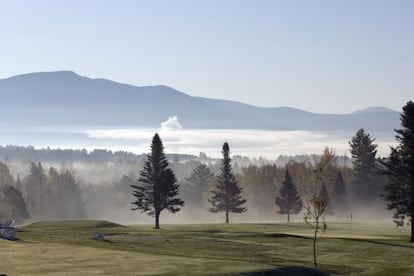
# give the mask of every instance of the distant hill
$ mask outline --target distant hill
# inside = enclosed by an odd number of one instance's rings
[[[364,109],[355,111],[354,114],[371,113],[392,113],[396,112],[396,111],[386,107],[378,106],[372,106],[374,107],[369,107]]]
[[[52,127],[157,127],[170,116],[177,115],[180,122],[184,128],[249,129],[282,130],[339,131],[355,131],[361,127],[375,132],[390,131],[399,126],[399,113],[390,109],[381,107],[372,107],[349,114],[318,114],[288,107],[262,108],[238,102],[189,96],[170,87],[161,85],[140,87],[119,83],[104,79],[93,79],[81,76],[71,71],[57,71],[26,74],[0,80],[0,127],[23,127],[27,126]]]

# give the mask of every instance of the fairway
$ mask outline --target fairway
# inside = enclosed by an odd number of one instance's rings
[[[304,223],[278,224],[229,224],[162,225],[162,230],[153,230],[151,225],[124,226],[102,221],[58,221],[54,222],[41,222],[19,227],[17,234],[19,241],[0,240],[0,272],[9,275],[42,275],[46,274],[67,275],[265,275],[289,275],[293,273],[315,272],[312,268],[312,228]],[[414,271],[414,245],[408,242],[408,228],[398,229],[389,224],[354,224],[351,229],[347,223],[330,223],[328,232],[321,237],[318,243],[320,270],[335,275],[412,275]],[[92,226],[105,234],[105,241],[92,241]]]

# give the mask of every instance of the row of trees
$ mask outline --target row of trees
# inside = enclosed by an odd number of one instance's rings
[[[345,210],[358,199],[365,204],[378,198],[381,192],[390,210],[395,210],[394,219],[396,224],[401,226],[406,222],[410,223],[414,234],[413,220],[414,214],[414,122],[414,103],[408,102],[401,115],[401,129],[396,130],[397,147],[391,148],[390,156],[381,160],[376,157],[377,147],[374,139],[361,128],[349,143],[352,156],[353,169],[340,165],[333,150],[326,148],[318,163],[314,164],[291,162],[282,168],[269,164],[259,167],[251,165],[241,169],[241,174],[233,174],[228,143],[224,143],[222,151],[223,156],[218,165],[199,164],[186,179],[185,189],[181,192],[193,195],[190,199],[186,198],[186,204],[198,205],[207,198],[210,205],[209,212],[224,212],[228,223],[230,212],[241,213],[246,212],[246,202],[249,202],[249,210],[257,215],[264,213],[268,217],[273,214],[276,207],[279,213],[286,214],[289,221],[291,215],[300,212],[306,203],[316,195],[325,198],[329,203],[326,209],[327,214]],[[59,170],[51,168],[45,172],[41,163],[31,163],[26,176],[14,180],[6,164],[0,163],[0,219],[13,217],[17,220],[23,220],[30,215],[32,219],[82,218],[86,216],[79,183],[72,170]],[[140,210],[156,218],[156,227],[159,227],[159,217],[162,211],[166,209],[174,213],[180,210],[184,203],[178,196],[179,185],[176,177],[165,155],[161,139],[155,134],[150,151],[136,183],[136,176],[125,176],[120,182],[123,188],[133,186],[135,201],[135,209]],[[214,177],[213,171],[219,174]],[[173,166],[179,166],[177,161]]]
[[[298,214],[304,207],[303,200],[291,176],[290,171],[294,173],[295,178],[301,183],[302,193],[310,198],[315,195],[318,189],[318,195],[330,202],[326,214],[334,214],[334,205],[340,209],[346,209],[346,185],[342,173],[346,169],[339,167],[336,161],[337,157],[332,149],[326,148],[318,164],[314,166],[307,164],[292,162],[282,169],[278,168],[274,165],[266,165],[261,167],[251,166],[243,168],[243,175],[235,176],[232,170],[229,144],[225,142],[222,151],[223,156],[219,165],[219,174],[217,178],[205,164],[198,165],[186,180],[188,183],[186,192],[193,195],[191,204],[201,204],[206,197],[212,206],[207,210],[214,213],[225,212],[225,222],[229,223],[229,212],[240,213],[246,212],[246,199],[242,198],[242,191],[246,187],[248,200],[257,212],[265,213],[271,204],[275,203],[280,214],[286,214],[289,223],[291,214]],[[147,156],[147,161],[140,173],[138,184],[131,185],[136,199],[134,208],[155,217],[155,228],[159,228],[159,216],[162,210],[167,209],[174,213],[180,210],[179,206],[183,206],[183,201],[178,199],[178,186],[177,181],[165,157],[164,150],[160,137],[156,133],[151,144],[151,154]],[[365,134],[364,130],[359,130],[350,143],[352,153],[354,157],[356,174],[354,180],[358,185],[362,185],[360,168],[374,172],[375,162],[376,147],[369,135]],[[283,172],[284,176],[280,190],[277,184]],[[369,165],[365,164],[366,155],[371,156]],[[366,187],[358,189],[357,193],[360,194]],[[272,216],[273,210],[266,214]],[[334,201],[330,200],[334,194]],[[364,175],[365,179],[369,179]]]
[[[161,212],[165,209],[173,213],[177,212],[184,203],[178,196],[179,185],[173,172],[168,166],[170,166],[165,156],[163,144],[158,134],[155,134],[151,143],[151,154],[148,155],[144,166],[141,170],[139,174],[138,184],[130,185],[134,189],[133,194],[136,199],[133,203],[136,207],[132,210],[141,210],[142,212],[155,217],[155,229],[160,229],[159,219]],[[246,201],[241,197],[242,189],[239,185],[232,171],[230,155],[230,149],[228,143],[224,143],[222,152],[223,156],[220,166],[220,174],[217,178],[216,189],[212,191],[212,195],[209,201],[212,206],[209,211],[214,213],[221,212],[225,212],[226,218],[226,223],[229,223],[229,212],[241,213],[247,210],[243,205]],[[198,182],[198,178],[206,184],[213,175],[206,166],[196,167],[195,171],[199,177],[194,174],[189,179]]]
[[[353,173],[350,179],[356,189],[352,192],[364,200],[373,200],[377,197],[375,190],[385,189],[382,196],[388,203],[388,208],[395,211],[394,219],[397,225],[403,225],[406,218],[410,218],[412,229],[411,241],[414,241],[414,228],[413,224],[414,212],[414,105],[410,100],[404,108],[401,117],[402,129],[396,130],[397,134],[396,138],[399,143],[397,147],[391,149],[391,156],[382,160],[377,160],[377,146],[374,139],[362,129],[358,130],[356,134],[349,143],[353,161]],[[165,157],[163,145],[159,136],[155,134],[151,146],[151,153],[147,157],[147,161],[140,173],[138,184],[131,185],[134,190],[135,202],[135,210],[139,210],[155,217],[155,228],[159,228],[159,217],[162,210],[166,209],[174,213],[179,211],[184,202],[178,198],[179,185]],[[320,183],[319,193],[316,194],[317,186],[313,184],[312,193],[309,202],[320,202],[324,212],[333,214],[332,204],[328,205],[331,200],[330,194],[334,194],[337,205],[344,207],[346,203],[345,196],[346,192],[343,172],[347,173],[346,168],[338,168],[335,164],[336,154],[327,147],[320,161],[314,169],[305,165],[291,164],[302,171],[301,177],[307,182],[312,183]],[[246,212],[246,199],[242,198],[243,187],[239,185],[238,181],[232,171],[229,144],[224,142],[222,153],[223,157],[220,163],[220,174],[216,178],[209,202],[213,206],[207,210],[214,213],[225,212],[226,217],[225,222],[229,223],[229,212],[241,213]],[[290,215],[299,213],[303,207],[303,201],[293,180],[288,165],[285,171],[283,183],[279,195],[274,199],[280,214],[287,214],[289,222]],[[205,165],[199,165],[187,180],[196,189],[207,185],[214,176]],[[271,166],[262,172],[260,178],[269,180],[274,183],[277,172],[276,166]],[[259,177],[253,173],[258,167],[243,168],[244,174],[251,178]],[[257,183],[256,179],[250,179],[246,182]],[[265,201],[266,196],[258,200]],[[379,186],[378,183],[387,183]],[[271,194],[264,190],[267,195]]]
[[[55,168],[51,167],[46,175],[41,163],[36,163],[32,162],[28,170],[28,174],[21,180],[19,176],[15,182],[7,167],[4,163],[0,163],[0,220],[3,220],[12,218],[20,222],[30,217],[33,220],[58,219],[66,219],[85,218],[84,204],[82,200],[82,194],[77,180],[74,174],[71,170],[63,170],[59,172]]]

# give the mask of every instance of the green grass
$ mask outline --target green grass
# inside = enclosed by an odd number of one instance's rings
[[[280,224],[234,224],[162,225],[162,230],[154,230],[148,225],[143,225],[127,227],[102,221],[52,221],[41,222],[19,227],[17,237],[21,240],[16,242],[0,240],[0,273],[11,275],[42,275],[46,274],[67,275],[249,275],[269,275],[277,272],[281,275],[286,275],[316,272],[312,268],[312,229],[304,223]],[[354,224],[351,230],[348,224],[338,223],[329,223],[327,233],[321,236],[318,243],[320,270],[331,274],[344,275],[414,275],[414,244],[408,242],[408,229],[398,229],[389,224]],[[95,241],[91,239],[91,228],[96,226],[105,236],[107,241]]]

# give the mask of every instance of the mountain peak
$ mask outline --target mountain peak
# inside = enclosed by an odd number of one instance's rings
[[[23,74],[18,75],[7,78],[7,79],[11,80],[15,80],[15,79],[19,80],[24,79],[48,79],[52,78],[57,79],[63,79],[82,78],[86,78],[77,74],[73,71],[67,70],[64,70],[60,71],[54,71],[42,72],[38,72]]]
[[[355,111],[353,114],[358,114],[371,113],[375,113],[392,112],[396,112],[396,111],[387,107],[381,106],[374,106],[370,107]]]

